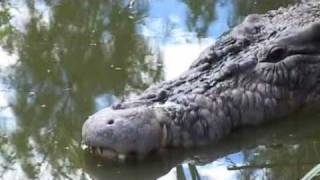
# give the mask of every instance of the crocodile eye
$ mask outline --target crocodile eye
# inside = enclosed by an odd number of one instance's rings
[[[286,54],[286,49],[282,47],[273,47],[269,52],[267,56],[267,61],[270,62],[278,62],[284,58]]]

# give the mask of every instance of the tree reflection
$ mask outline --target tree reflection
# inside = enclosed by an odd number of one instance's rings
[[[217,2],[216,0],[180,0],[183,1],[188,7],[190,12],[187,12],[186,24],[188,28],[189,31],[193,31],[197,33],[197,37],[207,37],[210,24],[215,20],[216,16],[215,10],[215,6]]]
[[[14,33],[15,30],[13,26],[9,23],[11,18],[11,16],[9,10],[9,6],[8,2],[0,2],[0,8],[1,6],[0,15],[0,41],[3,46],[7,47],[8,50],[11,50],[13,49],[13,43],[12,45],[13,37],[14,36],[10,36]],[[10,52],[12,51],[9,51]]]
[[[246,152],[246,160],[249,165],[242,166],[235,168],[231,168],[234,170],[241,170],[241,173],[238,174],[241,179],[251,179],[259,175],[259,177],[264,177],[267,179],[299,179],[304,176],[304,174],[314,166],[320,162],[320,155],[318,151],[320,144],[319,139],[312,139],[312,138],[306,141],[306,139],[298,144],[282,144],[270,145],[264,148],[256,148],[254,153],[250,152],[251,151]]]
[[[128,96],[132,92],[139,92],[162,78],[162,70],[159,66],[159,53],[157,49],[149,46],[137,29],[147,10],[147,4],[138,3],[133,7],[128,7],[125,1],[72,1],[47,1],[45,5],[46,11],[51,11],[49,19],[45,19],[43,14],[37,6],[44,1],[27,1],[26,6],[32,18],[26,23],[25,32],[10,32],[12,38],[10,42],[3,42],[5,47],[11,51],[17,52],[19,59],[14,71],[10,84],[15,88],[15,96],[12,100],[11,107],[14,111],[19,129],[10,139],[10,144],[15,151],[12,166],[19,165],[25,174],[21,175],[32,179],[37,178],[43,178],[43,171],[51,171],[51,176],[63,179],[72,179],[72,175],[79,175],[77,169],[83,166],[82,152],[79,147],[82,122],[87,116],[95,111],[95,98],[105,93],[113,94],[118,97]],[[1,150],[8,148],[6,144],[1,143]],[[10,43],[16,46],[9,47]],[[7,17],[0,14],[3,19]]]

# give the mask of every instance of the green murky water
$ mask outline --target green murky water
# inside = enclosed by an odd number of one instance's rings
[[[221,142],[206,147],[186,150],[182,149],[171,150],[163,156],[158,155],[150,157],[141,162],[119,163],[108,162],[84,152],[80,146],[81,127],[87,116],[119,99],[135,95],[155,82],[176,77],[187,68],[200,51],[214,42],[216,38],[238,23],[249,13],[262,13],[294,2],[294,0],[143,0],[136,1],[111,0],[1,0],[0,4],[0,179],[155,179],[161,177],[165,179],[186,178],[221,179],[296,179],[303,176],[310,168],[320,162],[320,115],[316,113],[308,113],[280,122],[275,122],[262,128],[246,129],[235,133]]]

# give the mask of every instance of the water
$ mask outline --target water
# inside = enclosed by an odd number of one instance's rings
[[[155,179],[161,177],[165,179],[185,178],[220,179],[296,179],[302,177],[307,171],[320,162],[319,114],[310,112],[278,122],[272,123],[259,128],[249,128],[234,133],[220,142],[206,147],[190,149],[173,149],[162,155],[154,155],[140,162],[118,163],[105,161],[82,150],[80,146],[82,124],[88,116],[120,99],[134,96],[155,82],[174,78],[184,71],[203,49],[213,43],[222,34],[240,22],[249,13],[260,13],[296,2],[293,0],[166,0],[116,1],[108,0],[1,0],[0,5],[0,179]]]

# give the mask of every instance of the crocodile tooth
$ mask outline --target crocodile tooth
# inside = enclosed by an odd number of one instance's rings
[[[126,155],[124,154],[120,154],[119,152],[118,157],[118,159],[122,161],[126,159]]]
[[[81,144],[81,148],[84,150],[86,150],[90,149],[88,145],[84,144]]]
[[[167,137],[168,135],[167,132],[168,134],[167,130],[167,126],[165,125],[163,125],[162,132],[162,134],[161,147],[165,147],[167,143]]]

